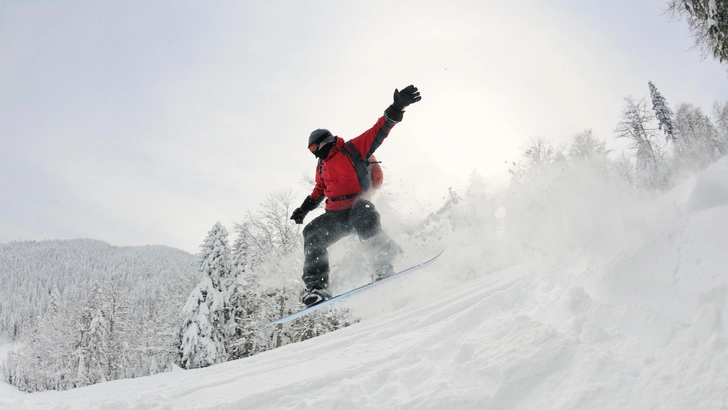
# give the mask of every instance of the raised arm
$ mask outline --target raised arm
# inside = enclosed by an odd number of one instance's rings
[[[352,142],[359,151],[363,158],[368,158],[382,143],[396,123],[402,121],[405,108],[410,105],[421,100],[420,94],[417,88],[413,85],[409,85],[400,91],[395,88],[393,99],[393,103],[384,111],[384,116],[380,117],[373,127],[352,140]]]

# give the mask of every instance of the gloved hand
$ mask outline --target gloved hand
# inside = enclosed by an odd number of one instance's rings
[[[307,196],[300,207],[294,210],[290,219],[293,220],[297,224],[302,224],[305,217],[308,213],[318,207],[318,206],[323,199],[323,195],[318,201],[314,200],[311,196]]]
[[[404,112],[403,113],[404,108],[412,104],[421,100],[420,94],[417,88],[413,85],[410,85],[401,90],[395,89],[393,98],[393,102],[385,111],[385,116],[394,122],[398,122],[402,121]]]
[[[294,221],[295,221],[296,224],[302,224],[305,217],[307,213],[302,209],[299,207],[293,211],[292,215],[290,219]]]
[[[393,99],[394,100],[392,106],[400,111],[412,104],[421,100],[420,94],[417,88],[413,85],[409,85],[400,91],[395,88]]]

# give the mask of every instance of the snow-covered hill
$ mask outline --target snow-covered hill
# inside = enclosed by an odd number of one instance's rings
[[[570,194],[554,185],[538,193],[527,193],[530,205],[519,199],[525,209],[509,208],[507,217],[523,221],[518,238],[501,235],[501,244],[512,253],[500,261],[520,260],[508,267],[491,272],[482,267],[499,265],[483,259],[497,257],[479,251],[480,241],[461,235],[434,266],[351,299],[351,308],[363,318],[360,323],[320,337],[244,359],[197,370],[171,372],[143,378],[110,382],[64,392],[22,393],[0,384],[0,406],[4,409],[290,409],[408,408],[415,409],[728,409],[728,251],[728,161],[727,157],[659,198],[648,202],[622,202],[626,196],[569,180]]]
[[[0,286],[0,334],[22,333],[32,322],[33,318],[45,313],[54,288],[60,292],[58,303],[64,306],[85,300],[95,283],[113,278],[119,279],[134,298],[135,307],[159,298],[160,290],[165,284],[183,282],[189,287],[189,278],[196,278],[195,256],[180,250],[164,246],[117,247],[101,241],[88,239],[69,240],[21,241],[0,244],[0,282],[7,286]]]

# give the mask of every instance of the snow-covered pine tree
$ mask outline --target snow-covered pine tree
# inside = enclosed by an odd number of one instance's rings
[[[242,223],[235,223],[233,230],[238,234],[232,246],[232,267],[233,275],[237,276],[242,273],[249,272],[254,265],[259,264],[259,255],[255,255],[254,250],[255,246],[253,243],[254,239],[251,234],[251,230],[246,221]]]
[[[231,305],[233,309],[233,315],[235,322],[234,332],[231,336],[227,351],[228,355],[228,360],[235,360],[241,358],[248,357],[269,349],[268,343],[265,338],[261,333],[260,325],[261,319],[261,303],[264,297],[256,288],[255,283],[243,281],[237,283],[231,297]],[[238,276],[239,281],[242,276]]]
[[[76,359],[76,349],[78,345],[79,334],[75,330],[75,324],[79,313],[74,304],[74,308],[62,307],[55,316],[48,316],[49,325],[47,327],[47,337],[53,350],[48,356],[48,362],[46,365],[53,373],[52,386],[48,388],[59,390],[65,390],[75,387],[74,380],[74,374]]]
[[[209,277],[205,276],[198,285],[191,293],[183,309],[183,323],[180,333],[180,341],[179,345],[180,353],[180,366],[187,369],[199,368],[222,362],[225,354],[220,332],[215,330],[213,324],[219,312],[211,309],[216,292]]]
[[[135,329],[131,326],[129,313],[131,303],[121,281],[118,277],[107,280],[102,283],[105,297],[104,309],[106,313],[108,329],[107,377],[108,381],[135,376],[136,370],[132,364],[131,347],[138,339],[138,334],[133,333]]]
[[[231,253],[227,239],[228,234],[226,228],[218,221],[209,232],[207,238],[201,246],[201,251],[199,255],[199,263],[200,271],[203,275],[200,283],[191,293],[183,309],[184,318],[180,332],[180,365],[187,369],[204,367],[217,363],[223,362],[227,359],[225,346],[232,321],[232,314],[229,302],[233,284],[231,269]]]
[[[98,282],[92,291],[88,301],[82,309],[80,327],[80,342],[77,349],[79,360],[79,370],[76,386],[83,386],[107,381],[109,345],[109,319],[104,308],[104,289]]]
[[[264,245],[255,237],[250,223],[251,214],[241,223],[236,223],[234,229],[237,234],[232,251],[233,271],[236,281],[231,294],[230,301],[234,325],[227,349],[228,360],[235,360],[241,358],[248,357],[266,350],[270,347],[261,332],[259,323],[261,319],[261,304],[264,300],[258,279],[255,273],[255,267],[260,265],[268,255],[263,252]]]
[[[60,309],[61,297],[60,292],[57,285],[54,285],[50,293],[48,305],[48,311],[49,315],[57,315]]]
[[[674,128],[672,120],[673,116],[673,112],[669,107],[665,99],[657,89],[655,85],[650,81],[648,81],[653,108],[658,123],[658,127],[663,131],[666,137],[666,141],[670,141],[675,139],[674,132]]]
[[[695,39],[695,44],[700,47],[707,53],[711,54],[722,63],[728,62],[728,2],[721,0],[670,0],[669,5],[669,9],[674,13],[684,17],[686,19]]]

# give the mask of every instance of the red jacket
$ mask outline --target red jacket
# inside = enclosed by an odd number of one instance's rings
[[[341,151],[346,141],[337,136],[334,146],[325,160],[318,161],[316,175],[316,184],[311,195],[312,199],[319,201],[324,195],[327,199],[325,209],[330,211],[347,209],[351,207],[359,196],[368,194],[362,192],[355,170],[350,157]],[[364,159],[369,158],[388,135],[396,122],[382,115],[373,127],[350,141]],[[382,174],[378,164],[372,164],[370,171],[373,187],[381,186]]]

